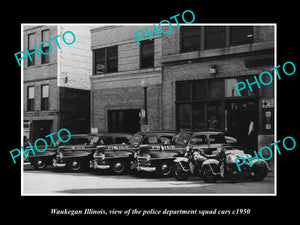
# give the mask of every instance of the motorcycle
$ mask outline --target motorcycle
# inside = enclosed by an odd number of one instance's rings
[[[248,161],[240,167],[241,171],[239,171],[236,164],[235,159],[241,157],[247,158],[252,158],[252,156],[248,154],[245,154],[243,150],[241,150],[234,148],[230,148],[228,149],[224,148],[219,152],[218,156],[214,159],[208,159],[202,163],[201,170],[201,175],[202,179],[207,183],[213,183],[217,182],[220,178],[235,179],[247,179],[249,178],[254,181],[261,181],[267,176],[269,169],[268,165],[266,161],[262,159],[259,160],[255,159],[251,161],[252,166],[251,167]]]
[[[186,180],[193,174],[201,176],[201,171],[202,163],[206,161],[207,160],[209,156],[203,155],[199,149],[187,149],[186,153],[185,153],[184,157],[179,157],[174,160],[174,165],[172,171],[173,176],[178,180],[181,181]]]

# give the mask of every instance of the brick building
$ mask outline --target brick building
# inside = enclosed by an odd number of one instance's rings
[[[90,28],[86,26],[33,26],[23,25],[23,52],[26,48],[30,52],[34,51],[35,46],[39,53],[31,54],[31,61],[27,55],[22,61],[23,73],[23,115],[24,135],[33,140],[39,137],[43,137],[62,128],[67,128],[72,133],[85,133],[90,131],[90,82],[89,77],[91,73],[92,61],[92,56],[90,48]],[[62,35],[67,31],[72,31],[76,36],[75,42],[71,45],[66,45],[62,39]],[[41,46],[43,52],[51,52],[47,55],[40,54],[39,46],[42,41],[50,41],[52,47],[52,51],[50,51],[51,47],[46,43]],[[57,39],[61,49],[58,49],[56,42],[49,39],[58,35],[61,35]],[[73,36],[65,35],[65,40],[71,44]]]
[[[139,130],[140,122],[139,113],[144,106],[144,96],[142,82],[147,83],[148,124],[151,130],[161,129],[166,130],[175,130],[211,128],[224,130],[237,136],[244,143],[251,143],[256,147],[267,145],[273,141],[274,135],[274,85],[264,86],[260,89],[253,86],[253,91],[244,90],[241,97],[237,95],[234,84],[247,79],[251,80],[253,76],[274,67],[274,25],[240,26],[220,26],[210,25],[202,26],[193,24],[188,26],[182,25],[179,30],[174,24],[170,33],[157,35],[155,31],[151,33],[152,40],[146,35],[141,41],[141,46],[136,42],[133,33],[139,30],[145,30],[146,26],[149,31],[153,31],[153,25],[136,26],[102,26],[91,30],[91,48],[93,52],[93,69],[91,79],[91,126],[101,131],[124,131],[133,132]],[[249,126],[251,121],[254,126],[251,139],[248,135]]]
[[[102,26],[97,28],[91,29],[91,48],[93,52],[93,73],[91,77],[91,117],[92,123],[91,127],[98,129],[98,131],[107,131],[112,132],[116,131],[123,132],[135,132],[140,130],[140,113],[144,106],[144,89],[142,85],[143,81],[148,86],[147,90],[148,96],[148,119],[151,130],[156,130],[161,128],[161,93],[162,71],[160,59],[161,57],[161,39],[157,38],[152,41],[141,41],[141,48],[135,40],[133,34],[136,31],[144,28],[144,26]]]
[[[163,68],[162,94],[163,98],[162,108],[163,124],[163,129],[191,129],[214,128],[224,130],[236,136],[243,143],[251,142],[254,147],[266,145],[272,142],[274,129],[274,83],[259,89],[256,85],[252,85],[253,93],[247,87],[239,97],[234,85],[238,82],[248,79],[254,81],[253,76],[269,70],[274,67],[274,26],[185,26],[179,29],[174,29],[167,35],[163,36],[163,52],[161,60]],[[249,125],[252,120],[254,125],[253,138],[250,142],[248,135]]]

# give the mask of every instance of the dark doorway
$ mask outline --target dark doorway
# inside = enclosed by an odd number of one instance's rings
[[[131,109],[129,110],[108,110],[108,132],[123,132],[134,133],[140,130],[139,116],[140,110],[141,109]]]
[[[37,121],[32,121],[32,125],[31,128],[32,128],[30,136],[30,141],[34,141],[39,138],[42,138],[48,141],[49,145],[51,142],[51,140],[47,138],[44,137],[48,135],[51,133],[51,132],[53,121],[49,120],[39,120]]]
[[[226,130],[233,135],[236,136],[239,141],[239,144],[246,146],[252,149],[257,149],[258,121],[258,101],[253,101],[247,100],[249,101],[231,101],[225,103],[225,130]],[[249,129],[251,121],[253,126],[249,135]]]

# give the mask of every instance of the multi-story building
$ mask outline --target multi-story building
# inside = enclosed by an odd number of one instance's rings
[[[139,114],[144,107],[144,89],[142,84],[147,84],[147,114],[150,130],[156,129],[171,130],[198,129],[222,129],[236,136],[243,143],[251,144],[255,147],[263,146],[273,142],[274,124],[274,83],[258,88],[252,85],[252,92],[248,89],[243,90],[242,97],[238,95],[234,85],[238,82],[247,80],[252,81],[254,75],[258,76],[262,71],[268,71],[274,67],[274,25],[257,25],[253,26],[229,25],[182,25],[178,28],[174,26],[170,33],[157,35],[155,31],[151,33],[152,41],[146,34],[139,46],[133,35],[137,30],[145,30],[146,26],[150,32],[154,29],[152,25],[128,26],[102,26],[91,30],[91,48],[93,52],[93,69],[91,79],[91,126],[102,131],[136,131],[140,129],[140,123]],[[251,131],[251,136],[247,134]]]
[[[28,54],[23,60],[23,106],[24,116],[23,118],[25,135],[29,136],[30,140],[34,140],[39,137],[43,137],[53,132],[57,132],[61,128],[68,128],[71,133],[90,132],[90,81],[89,77],[91,73],[92,61],[92,53],[90,49],[90,28],[86,26],[33,26],[23,25],[23,51],[32,53],[29,59]],[[63,42],[62,36],[66,31],[70,31],[74,33],[75,37],[75,41],[72,45],[68,45]],[[73,41],[72,36],[66,34],[64,37],[69,44]],[[45,53],[50,54],[41,54],[39,46],[42,41],[47,41],[51,43],[51,47],[47,42],[41,45],[41,50]],[[57,46],[56,41],[60,44],[60,50]],[[56,40],[51,38],[60,35]],[[36,47],[38,53],[33,53]]]
[[[161,102],[162,98],[161,95],[162,69],[160,60],[162,51],[161,38],[156,38],[151,41],[144,38],[139,46],[134,38],[133,33],[140,29],[144,29],[144,26],[102,26],[97,28],[91,29],[91,48],[93,52],[93,67],[91,79],[91,118],[92,122],[91,127],[99,131],[120,132],[135,132],[140,130],[140,125],[141,111],[144,107],[144,87],[147,86],[147,96],[148,122],[151,130],[156,130],[161,128]]]
[[[179,29],[174,29],[169,34],[164,36],[162,41],[163,51],[161,60],[163,68],[162,106],[163,124],[163,129],[193,129],[214,128],[224,130],[234,135],[244,144],[250,144],[254,147],[268,145],[273,142],[274,122],[274,83],[259,89],[255,84],[251,86],[253,91],[247,87],[239,97],[235,88],[235,84],[246,79],[253,83],[254,75],[258,76],[262,71],[270,71],[274,66],[274,26],[239,26],[233,25],[231,26],[183,26]],[[252,129],[252,134],[248,135]]]

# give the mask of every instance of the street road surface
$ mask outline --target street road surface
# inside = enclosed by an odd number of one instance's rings
[[[112,175],[104,171],[89,171],[76,173],[64,171],[62,168],[58,169],[51,168],[40,171],[29,168],[25,168],[23,175],[23,194],[55,195],[84,194],[157,194],[243,194],[274,194],[274,173],[270,172],[263,182],[253,182],[249,180],[245,181],[235,181],[221,180],[214,184],[207,184],[198,177],[191,177],[185,181],[177,181],[174,177],[164,178],[158,178],[152,173],[140,172],[127,175]]]

